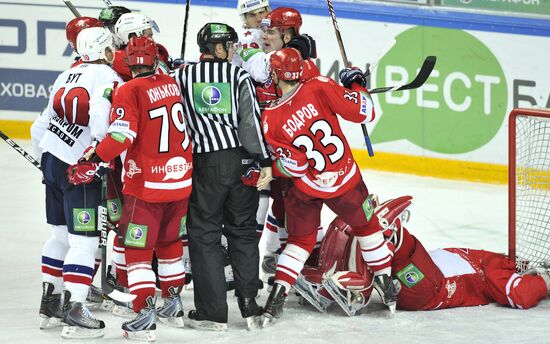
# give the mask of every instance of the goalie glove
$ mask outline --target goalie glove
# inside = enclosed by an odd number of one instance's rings
[[[112,163],[99,163],[86,161],[82,161],[78,163],[70,166],[67,170],[67,175],[69,183],[73,185],[88,184],[100,179],[105,174],[115,169]]]
[[[305,34],[294,37],[287,45],[287,47],[294,48],[298,50],[301,54],[304,60],[317,58],[316,44],[315,40],[310,36]]]

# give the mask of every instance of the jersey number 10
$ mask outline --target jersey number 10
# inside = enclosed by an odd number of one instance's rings
[[[75,87],[70,89],[63,98],[66,88],[62,86],[55,94],[53,101],[53,108],[59,118],[66,120],[67,122],[76,124],[80,126],[88,126],[89,120],[89,101],[90,97],[88,91],[82,87]]]

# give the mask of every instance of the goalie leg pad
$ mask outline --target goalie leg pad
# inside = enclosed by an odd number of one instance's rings
[[[372,291],[372,276],[370,273],[366,275],[362,275],[356,272],[346,271],[340,271],[330,275],[325,275],[322,283],[326,290],[333,298],[336,303],[345,311],[348,316],[353,316],[368,305]]]

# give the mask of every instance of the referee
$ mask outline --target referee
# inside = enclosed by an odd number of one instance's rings
[[[262,313],[262,308],[254,302],[258,291],[259,269],[259,257],[256,215],[259,198],[258,190],[265,188],[272,179],[271,160],[262,134],[260,109],[256,99],[255,89],[252,80],[246,71],[229,63],[235,53],[238,36],[233,27],[220,23],[208,23],[198,32],[197,41],[202,55],[199,63],[185,66],[176,71],[175,78],[182,91],[189,133],[193,141],[193,187],[188,210],[188,228],[190,256],[193,272],[195,310],[188,312],[192,327],[213,330],[223,330],[227,328],[228,311],[221,237],[223,232],[227,239],[230,257],[236,283],[236,292],[242,316],[249,321]],[[261,167],[257,188],[244,185],[240,178],[255,160]]]

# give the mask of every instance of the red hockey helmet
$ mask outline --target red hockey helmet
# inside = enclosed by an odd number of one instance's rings
[[[303,59],[300,52],[293,48],[283,48],[273,53],[270,58],[270,66],[271,70],[275,72],[279,80],[298,80],[302,77],[303,63]]]
[[[70,44],[73,49],[76,50],[77,42],[77,36],[83,29],[95,27],[103,27],[103,23],[98,19],[91,17],[77,17],[68,22],[66,26],[66,36],[67,40]]]
[[[302,23],[302,18],[300,14],[296,9],[287,7],[279,7],[270,12],[265,19],[262,20],[261,26],[267,28],[276,28],[282,30],[290,29],[294,29],[296,35],[299,35],[299,31],[301,27]]]
[[[128,66],[154,66],[156,62],[156,58],[158,57],[158,50],[155,42],[150,37],[144,36],[134,37],[130,38],[126,48],[126,57]]]

